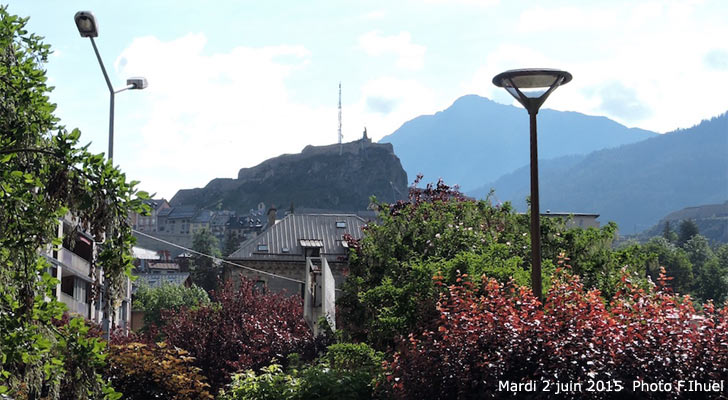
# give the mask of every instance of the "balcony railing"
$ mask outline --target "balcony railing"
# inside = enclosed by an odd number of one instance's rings
[[[89,307],[88,303],[81,302],[76,300],[71,296],[65,293],[61,292],[60,297],[61,302],[67,305],[69,312],[73,313],[78,314],[86,318],[89,318]]]
[[[74,274],[88,278],[90,273],[90,264],[88,261],[69,250],[64,248],[59,250],[59,260],[64,264],[64,268],[74,272]]]

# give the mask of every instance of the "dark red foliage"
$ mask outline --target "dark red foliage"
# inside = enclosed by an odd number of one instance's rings
[[[389,206],[389,211],[392,216],[395,216],[406,210],[423,203],[458,201],[465,201],[469,199],[459,191],[457,185],[453,187],[445,184],[441,177],[435,185],[428,183],[424,189],[416,187],[422,179],[424,175],[418,174],[413,184],[409,189],[408,197],[408,201],[404,201],[400,200]]]
[[[302,303],[300,298],[271,293],[261,293],[254,288],[254,281],[242,280],[237,290],[229,281],[220,291],[214,291],[212,295],[213,303],[196,309],[163,312],[162,317],[165,325],[162,332],[169,344],[187,350],[195,359],[195,364],[209,380],[214,393],[229,381],[229,375],[236,371],[250,369],[256,370],[269,364],[273,358],[280,362],[285,361],[287,355],[293,353],[307,354],[314,351],[314,340],[310,331],[303,318]]]
[[[391,392],[396,398],[514,398],[512,391],[498,391],[498,381],[520,383],[536,381],[536,392],[516,392],[515,398],[725,398],[725,394],[677,391],[678,381],[728,382],[728,305],[717,312],[710,303],[700,312],[695,310],[690,298],[673,295],[661,282],[655,287],[645,290],[631,284],[627,276],[622,278],[622,285],[607,307],[597,291],[586,291],[578,278],[560,268],[555,275],[552,287],[543,307],[527,288],[502,285],[492,279],[483,281],[483,287],[475,291],[463,277],[442,296],[438,305],[439,318],[431,329],[409,337],[388,367],[387,381]],[[674,387],[668,392],[632,392],[632,381],[671,383]],[[556,394],[555,382],[573,383],[569,391]],[[549,392],[544,391],[548,380],[551,384]]]

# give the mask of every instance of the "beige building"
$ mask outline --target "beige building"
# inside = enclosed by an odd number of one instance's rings
[[[72,217],[68,216],[59,222],[58,237],[63,238],[61,247],[57,250],[50,250],[43,254],[50,263],[49,274],[60,281],[53,292],[57,300],[66,304],[69,312],[100,324],[103,320],[101,305],[101,295],[94,301],[93,290],[101,291],[104,283],[103,272],[99,269],[92,270],[91,265],[96,249],[95,243],[92,237],[86,233],[74,228],[77,223]],[[116,312],[114,326],[126,330],[131,317],[131,282],[127,277],[121,303]]]

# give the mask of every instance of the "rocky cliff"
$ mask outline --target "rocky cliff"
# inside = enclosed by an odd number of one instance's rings
[[[193,205],[199,208],[214,208],[220,204],[222,208],[245,212],[262,202],[268,205],[274,205],[281,209],[287,209],[291,206],[346,211],[364,210],[368,206],[370,195],[387,202],[407,197],[407,176],[391,144],[376,144],[365,138],[354,142],[324,146],[307,146],[300,154],[286,154],[267,160],[256,166],[239,170],[237,179],[214,179],[203,188],[179,190],[169,203],[173,206]]]

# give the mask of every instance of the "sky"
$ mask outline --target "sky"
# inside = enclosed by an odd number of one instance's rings
[[[64,126],[82,130],[81,141],[97,154],[108,150],[109,93],[89,39],[81,38],[72,19],[77,10],[93,11],[99,26],[97,45],[115,88],[123,87],[128,77],[145,76],[150,84],[145,90],[123,92],[116,95],[114,160],[141,189],[169,199],[180,189],[205,186],[213,177],[234,178],[240,168],[251,167],[279,154],[300,152],[307,144],[324,145],[338,141],[338,86],[341,81],[342,129],[345,142],[360,139],[363,129],[376,141],[415,117],[443,110],[464,94],[477,94],[505,104],[516,104],[505,91],[492,85],[494,75],[509,69],[536,67],[563,69],[573,74],[573,81],[554,92],[543,107],[609,117],[625,125],[663,133],[690,126],[728,111],[728,0],[643,1],[397,0],[335,1],[150,0],[140,1],[10,0],[9,12],[30,18],[28,30],[44,37],[55,51],[45,66],[53,91],[50,97]]]

